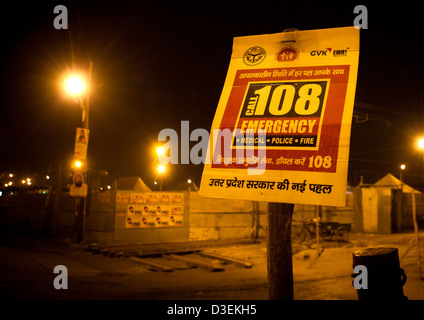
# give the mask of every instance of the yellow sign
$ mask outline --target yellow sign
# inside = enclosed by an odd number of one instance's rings
[[[234,38],[233,51],[226,79],[213,122],[210,137],[208,152],[199,192],[201,196],[277,202],[338,206],[345,206],[351,123],[353,111],[359,55],[359,30],[353,27],[302,31],[297,30],[275,34]]]

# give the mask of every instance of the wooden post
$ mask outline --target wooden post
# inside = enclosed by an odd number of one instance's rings
[[[402,225],[403,203],[402,205],[403,198],[403,194],[402,190],[399,192],[394,192],[397,206],[396,218],[396,230],[398,233],[402,232]]]
[[[268,242],[267,246],[268,266],[268,276],[269,300],[293,300],[293,280],[292,259],[291,236],[291,227],[294,204],[282,203],[268,203]]]
[[[417,252],[418,264],[418,270],[419,280],[423,279],[422,278],[421,269],[421,263],[420,248],[419,241],[418,226],[416,216],[416,204],[415,193],[413,189],[412,192],[412,206],[413,222],[415,235]]]

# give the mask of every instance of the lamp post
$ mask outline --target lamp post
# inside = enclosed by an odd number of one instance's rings
[[[421,152],[423,161],[423,175],[424,173],[424,138],[422,137],[417,140],[417,149]]]
[[[415,193],[413,189],[412,194],[412,201],[413,221],[415,237],[415,241],[417,249],[418,271],[419,279],[422,280],[424,279],[421,272],[421,258],[420,249],[418,223],[417,221],[416,210]],[[424,137],[420,137],[417,142],[417,146],[422,155],[423,163],[423,175],[424,173]]]
[[[400,172],[400,180],[403,185],[403,177],[402,172],[406,169],[406,165],[405,164],[401,164],[400,167],[401,171]]]
[[[88,73],[88,77],[87,82],[82,75],[75,74],[71,74],[65,79],[64,84],[64,89],[67,94],[73,97],[78,104],[81,108],[82,112],[82,117],[83,127],[87,129],[89,128],[89,107],[90,89],[91,77],[93,64],[90,60],[90,63]],[[86,101],[84,102],[83,96],[86,92]]]
[[[93,63],[90,61],[88,73],[88,79],[85,81],[81,75],[75,74],[71,74],[64,80],[64,89],[67,94],[74,98],[76,103],[80,106],[82,113],[83,129],[89,129],[89,108],[90,92],[91,78]],[[76,235],[76,242],[79,243],[83,241],[85,237],[85,226],[87,210],[87,202],[86,198],[88,195],[88,188],[87,188],[85,196],[77,195],[75,203],[76,205],[74,231]],[[87,164],[87,158],[85,154],[85,159],[76,159],[75,166],[79,170],[83,171],[80,160],[84,160]],[[85,166],[86,185],[88,186],[88,173]],[[76,174],[74,178],[83,176],[80,174]],[[80,188],[82,183],[78,183],[76,187]]]
[[[157,173],[155,178],[154,180],[154,184],[157,185],[157,181],[159,178],[159,190],[162,191],[163,187],[163,176],[166,170],[166,169],[165,165],[161,164],[160,159],[165,153],[165,149],[161,146],[156,146],[155,149],[156,156],[154,162],[153,166],[156,166]],[[157,163],[157,167],[156,165]]]

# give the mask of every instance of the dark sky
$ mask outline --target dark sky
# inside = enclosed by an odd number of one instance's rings
[[[368,13],[368,30],[361,30],[361,46],[356,101],[352,130],[349,182],[355,185],[362,174],[372,180],[390,171],[397,174],[401,162],[408,163],[410,179],[422,175],[421,159],[413,149],[413,138],[423,130],[424,110],[422,44],[423,25],[419,2],[360,2],[280,1],[183,2],[143,1],[39,1],[1,5],[1,113],[0,139],[1,155],[0,172],[30,173],[47,171],[50,165],[67,164],[72,157],[76,127],[81,125],[81,111],[74,102],[63,96],[58,85],[60,76],[73,66],[88,70],[89,60],[93,61],[93,85],[90,103],[90,123],[89,168],[107,170],[114,176],[141,176],[149,185],[152,181],[153,148],[160,130],[171,127],[179,133],[181,120],[190,120],[190,130],[203,127],[209,131],[224,82],[231,54],[233,37],[280,32],[288,28],[304,30],[351,26],[356,15],[352,12],[357,4],[367,5]],[[191,176],[199,184],[202,165],[176,165],[169,176],[169,183],[181,182]],[[62,3],[68,8],[69,30],[57,30],[53,27],[54,7]],[[355,119],[363,119],[367,113],[368,121],[356,124]]]

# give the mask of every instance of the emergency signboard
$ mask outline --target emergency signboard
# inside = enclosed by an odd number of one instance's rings
[[[232,58],[212,126],[208,151],[199,192],[201,196],[306,204],[345,206],[351,122],[352,118],[359,56],[359,30],[352,27],[303,31],[293,31],[267,35],[240,37],[234,39]]]

